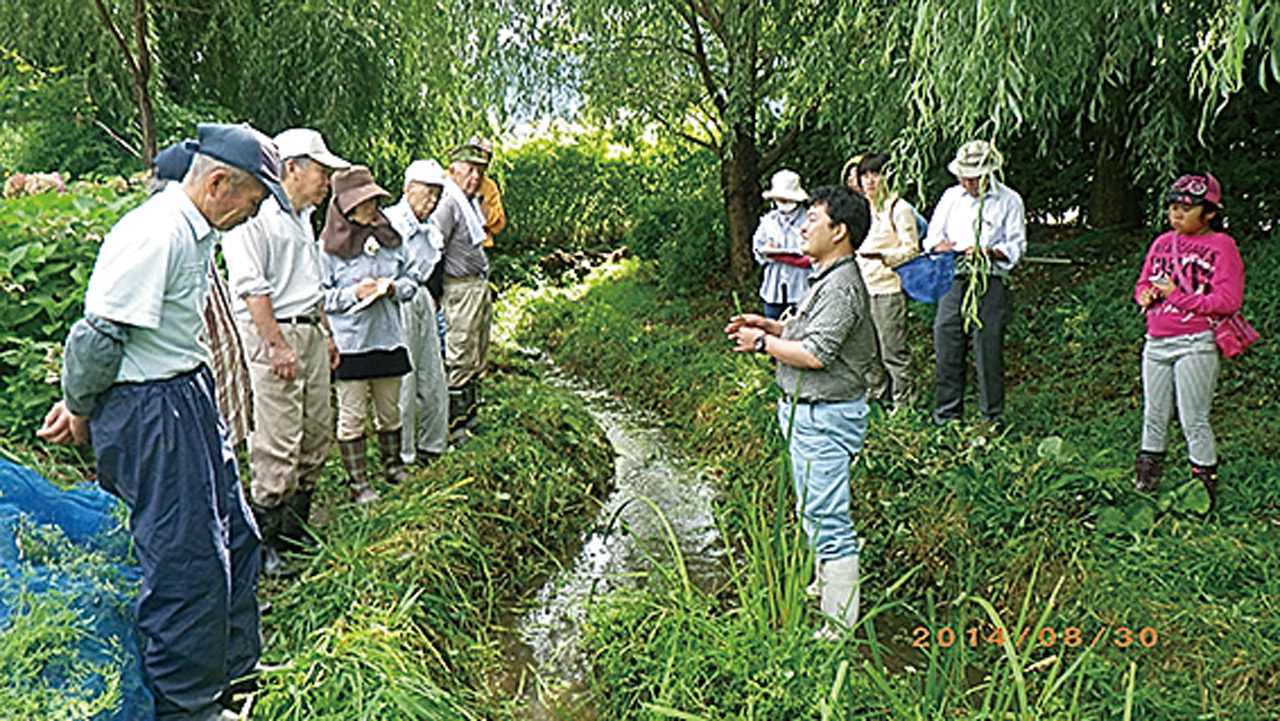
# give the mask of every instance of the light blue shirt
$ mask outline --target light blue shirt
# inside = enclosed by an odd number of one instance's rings
[[[85,312],[131,327],[116,381],[134,383],[166,379],[195,369],[208,362],[209,352],[200,338],[204,328],[203,310],[208,289],[208,267],[218,235],[177,182],[173,183],[124,216],[105,237],[86,290]]]
[[[403,239],[409,255],[409,275],[420,284],[425,283],[431,275],[442,256],[443,246],[443,235],[433,222],[430,215],[426,221],[419,221],[409,205],[407,199],[402,198],[399,202],[383,210],[384,215]]]
[[[954,244],[957,252],[962,253],[975,245],[975,232],[980,202],[982,206],[982,223],[981,244],[983,248],[1000,250],[1008,260],[993,261],[995,273],[1004,274],[1014,267],[1026,250],[1025,212],[1022,199],[1018,192],[993,179],[984,199],[972,197],[960,184],[946,190],[935,208],[924,244],[924,250],[929,251],[944,239]]]
[[[405,243],[394,248],[388,248],[379,244],[373,256],[362,250],[353,258],[345,259],[324,252],[320,253],[321,277],[325,308],[336,345],[341,353],[351,354],[377,350],[389,351],[406,345],[400,319],[399,304],[411,298],[419,285],[409,275],[409,259]],[[394,289],[390,297],[381,298],[362,310],[351,310],[358,303],[354,287],[365,278],[393,278]]]
[[[776,208],[762,217],[753,237],[753,252],[756,262],[765,266],[759,295],[765,303],[798,303],[808,290],[809,268],[801,268],[789,265],[763,255],[759,252],[769,243],[781,248],[800,252],[802,239],[799,231],[805,220],[805,211],[803,207],[798,207],[789,215]]]

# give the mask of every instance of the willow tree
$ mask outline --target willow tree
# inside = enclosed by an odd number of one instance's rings
[[[561,25],[535,18],[536,28],[555,38],[556,48],[575,57],[574,72],[588,111],[615,123],[651,126],[715,153],[721,163],[720,188],[729,220],[731,273],[739,281],[751,274],[750,240],[760,208],[760,175],[775,165],[794,141],[804,118],[821,103],[823,92],[830,93],[832,76],[814,86],[812,74],[826,71],[825,62],[845,56],[849,38],[839,29],[847,25],[848,4],[790,0],[570,0],[548,4],[544,10],[564,12]]]
[[[0,1],[0,25],[11,33],[0,44],[36,67],[78,80],[89,101],[80,105],[84,123],[102,129],[144,162],[154,151],[154,145],[191,134],[199,120],[246,120],[270,132],[296,125],[315,126],[357,158],[391,167],[418,155],[438,152],[462,135],[490,128],[489,109],[500,104],[505,89],[489,73],[500,22],[493,2],[460,4],[436,0],[388,0],[374,4],[352,0],[213,0],[203,3],[156,3],[143,0],[47,0],[32,2]],[[47,122],[72,122],[51,115]]]
[[[1248,45],[1266,48],[1259,81],[1280,70],[1280,4],[1199,0],[1171,3],[1098,0],[1086,3],[1071,0],[917,0],[880,5],[871,22],[881,29],[874,45],[861,48],[858,72],[842,75],[839,94],[823,108],[824,116],[854,122],[883,146],[892,146],[908,178],[920,179],[962,140],[981,136],[1001,144],[1015,137],[1036,138],[1037,157],[1017,159],[1027,163],[1042,162],[1053,146],[1065,143],[1081,149],[1079,161],[1092,164],[1087,216],[1098,227],[1139,220],[1138,186],[1158,184],[1192,152],[1200,131],[1239,87]]]

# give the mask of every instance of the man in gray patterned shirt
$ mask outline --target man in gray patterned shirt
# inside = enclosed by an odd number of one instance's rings
[[[778,409],[780,427],[788,434],[797,512],[815,551],[816,569],[815,590],[820,594],[822,611],[829,619],[817,636],[833,640],[857,622],[859,606],[858,559],[860,547],[850,516],[850,468],[861,449],[868,426],[865,375],[875,360],[874,330],[870,320],[868,295],[853,255],[867,233],[871,218],[866,200],[841,187],[827,186],[813,191],[802,232],[802,251],[815,262],[807,293],[794,312],[774,321],[752,313],[733,318],[726,329],[738,352],[753,351],[769,355],[777,361],[776,380],[783,393]]]

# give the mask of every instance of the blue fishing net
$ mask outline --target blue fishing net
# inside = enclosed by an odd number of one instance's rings
[[[92,484],[83,484],[69,491],[60,490],[29,469],[0,458],[0,679],[0,708],[11,718],[127,720],[154,718],[153,702],[142,678],[134,608],[142,572],[131,555],[130,538],[125,524],[126,512],[119,500]]]

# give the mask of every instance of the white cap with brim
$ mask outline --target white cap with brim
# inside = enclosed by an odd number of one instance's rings
[[[955,177],[963,179],[983,177],[1000,169],[1003,159],[1000,153],[989,142],[981,140],[975,140],[966,143],[958,149],[956,156],[948,165],[948,169]]]
[[[330,169],[339,170],[348,168],[352,165],[344,159],[330,152],[319,132],[308,128],[294,128],[283,131],[273,139],[279,150],[282,160],[299,157],[308,157]]]
[[[429,159],[413,161],[406,169],[404,176],[405,183],[416,182],[434,186],[443,186],[445,179],[444,171],[437,161]]]
[[[260,181],[276,199],[282,209],[293,210],[288,198],[280,183],[281,162],[277,147],[268,136],[247,124],[206,124],[198,124],[198,133],[195,152],[248,172]]]

